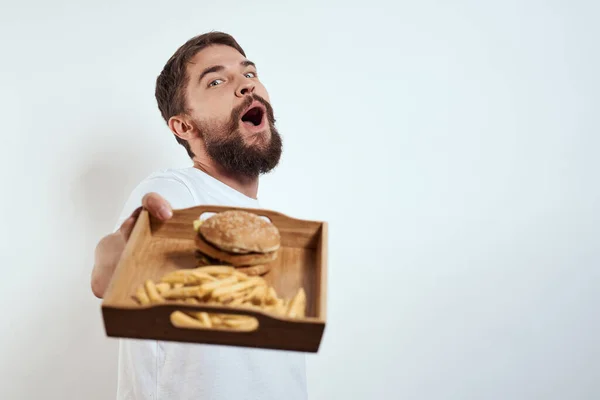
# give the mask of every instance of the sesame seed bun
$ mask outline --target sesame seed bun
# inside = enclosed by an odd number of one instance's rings
[[[280,248],[281,237],[279,231],[275,225],[255,214],[249,212],[238,210],[230,210],[218,213],[203,221],[199,228],[198,233],[205,241],[219,249],[227,252],[240,254],[257,253],[269,253],[274,252]]]

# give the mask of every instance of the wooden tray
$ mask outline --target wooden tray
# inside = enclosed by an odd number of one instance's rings
[[[326,321],[327,252],[327,222],[299,220],[270,210],[217,206],[198,206],[185,209],[174,210],[172,218],[166,222],[159,221],[143,210],[137,221],[102,302],[102,313],[107,336],[115,337],[212,344],[309,352],[318,352]],[[142,306],[132,297],[136,289],[148,279],[158,281],[163,275],[176,269],[196,267],[193,221],[206,212],[213,213],[232,209],[248,211],[269,218],[281,232],[281,247],[269,273],[263,277],[276,290],[280,297],[291,298],[301,286],[306,291],[306,318],[288,318],[258,310],[206,304],[184,304],[171,302]],[[259,321],[258,329],[251,331],[232,331],[228,330],[177,328],[170,321],[171,312],[178,311],[200,311],[253,316]]]

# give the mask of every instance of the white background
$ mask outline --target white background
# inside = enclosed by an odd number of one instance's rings
[[[233,33],[257,65],[269,92],[286,148],[280,169],[263,179],[259,195],[263,205],[301,218],[322,219],[330,223],[329,317],[320,353],[309,356],[310,399],[596,399],[600,397],[600,338],[599,153],[600,58],[598,49],[600,8],[595,1],[383,1],[295,2],[240,1],[220,2],[181,1],[3,2],[0,11],[0,112],[2,119],[2,160],[0,388],[0,399],[113,399],[116,385],[117,342],[104,336],[99,301],[91,295],[89,280],[95,243],[112,229],[127,194],[139,180],[158,168],[190,165],[188,158],[163,123],[154,100],[154,81],[169,56],[190,37],[213,29]]]

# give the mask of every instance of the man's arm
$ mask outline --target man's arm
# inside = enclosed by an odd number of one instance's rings
[[[168,220],[172,215],[172,207],[163,197],[156,193],[147,193],[142,200],[142,207],[139,207],[125,220],[117,231],[102,238],[97,245],[95,251],[95,255],[94,266],[91,277],[91,289],[95,296],[99,298],[103,297],[112,277],[114,271],[132,231],[136,221],[142,209],[145,208],[152,215],[162,220]]]

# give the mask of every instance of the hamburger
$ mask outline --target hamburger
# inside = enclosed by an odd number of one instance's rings
[[[281,245],[281,237],[279,231],[275,225],[259,216],[250,212],[238,210],[228,210],[216,214],[203,221],[199,219],[194,221],[196,251],[195,255],[199,266],[210,265],[230,265],[250,275],[263,275],[270,271],[272,262],[276,260],[278,251]]]

